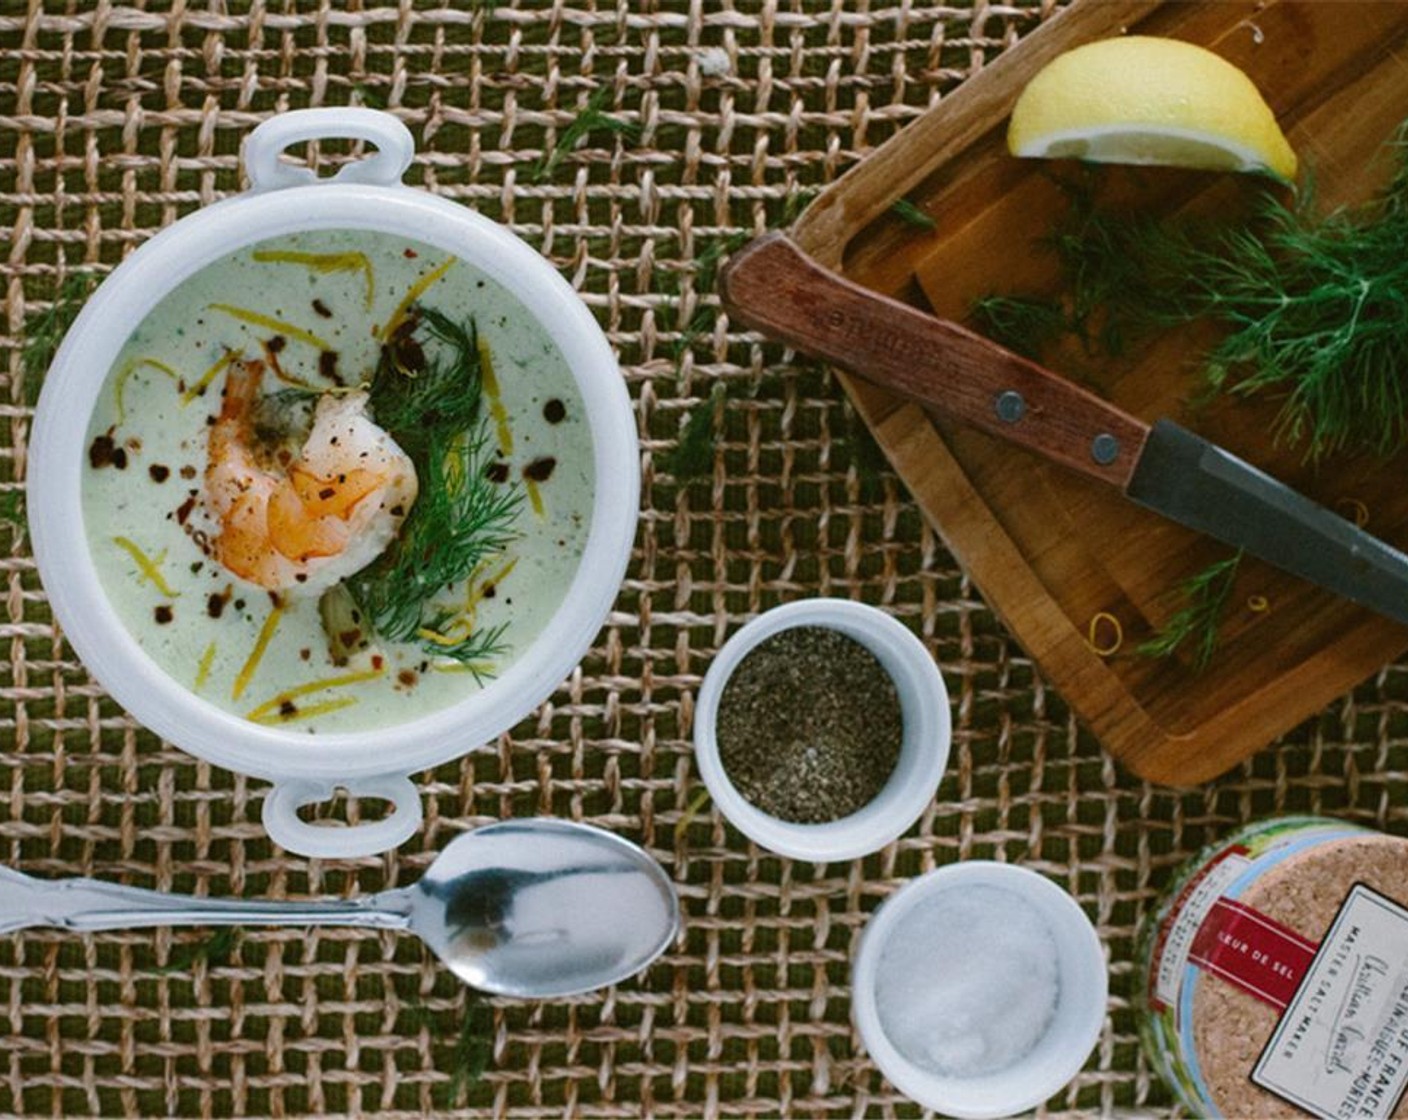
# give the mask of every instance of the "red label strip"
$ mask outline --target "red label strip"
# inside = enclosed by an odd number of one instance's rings
[[[1218,898],[1198,931],[1189,954],[1189,961],[1279,1010],[1286,1009],[1314,957],[1317,946],[1295,931],[1236,901]]]

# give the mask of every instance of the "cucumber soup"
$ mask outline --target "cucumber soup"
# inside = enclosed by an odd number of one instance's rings
[[[200,271],[167,295],[131,334],[108,375],[87,430],[83,484],[84,528],[105,592],[133,637],[166,672],[209,702],[253,721],[315,732],[352,731],[404,722],[459,701],[497,674],[544,629],[574,577],[588,534],[594,482],[591,436],[580,395],[562,354],[513,295],[473,266],[429,245],[369,230],[326,230],[281,237],[241,249]]]

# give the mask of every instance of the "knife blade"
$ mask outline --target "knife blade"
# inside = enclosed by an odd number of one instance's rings
[[[804,353],[827,360],[885,388],[1115,487],[1136,503],[1399,622],[1408,624],[1408,556],[1229,452],[1164,418],[1150,425],[1055,374],[962,327],[863,288],[816,263],[782,232],[758,238],[733,256],[719,275],[719,295],[729,316]]]

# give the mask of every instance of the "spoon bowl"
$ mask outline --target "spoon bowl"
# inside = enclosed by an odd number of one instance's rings
[[[678,930],[678,905],[675,891],[660,865],[635,845],[611,833],[590,826],[548,819],[501,822],[460,837],[445,849],[410,892],[410,927],[462,981],[480,990],[518,997],[564,996],[606,986],[633,974],[664,951]]]
[[[457,838],[437,857],[418,884],[345,900],[271,901],[192,898],[83,878],[44,881],[0,867],[0,934],[43,925],[80,932],[185,925],[359,926],[414,932],[462,981],[486,993],[524,998],[557,998],[617,983],[643,969],[663,952],[679,931],[678,895],[660,865],[638,846],[594,826],[545,818],[494,823]]]

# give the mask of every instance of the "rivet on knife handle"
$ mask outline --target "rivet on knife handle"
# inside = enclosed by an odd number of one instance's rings
[[[990,432],[1065,466],[1125,489],[1149,431],[1147,424],[1072,383],[966,329],[867,290],[816,264],[782,233],[761,237],[734,255],[720,276],[720,296],[730,316],[806,353],[820,357],[964,423]]]

